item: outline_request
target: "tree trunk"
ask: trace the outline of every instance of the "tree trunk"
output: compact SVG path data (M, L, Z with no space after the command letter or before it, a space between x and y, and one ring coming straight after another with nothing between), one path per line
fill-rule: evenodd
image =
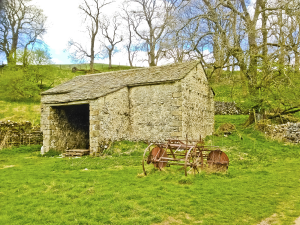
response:
M149 55L149 65L150 67L155 66L156 66L155 59L155 46L150 46L150 52L148 53Z
M108 55L109 53L109 69L113 68L112 67L111 60L112 62L112 51L109 51Z
M221 47L219 42L220 38L218 35L215 35L214 38L213 48L213 52L215 60L215 66L220 67L222 63L221 60L222 60L221 57ZM223 72L223 69L221 68L217 68L215 71L216 76L216 80L217 82L219 81L221 76Z
M128 49L127 47L128 57L129 63L131 68L133 68L131 56L129 47Z
M253 112L250 112L249 116L247 120L244 124L245 127L247 127L254 123L255 121L255 117Z
M256 41L256 33L253 29L251 32L249 32L249 38L248 36L250 55L250 63L248 72L249 78L248 76L249 82L249 90L250 94L254 96L256 95L257 75L257 67L258 61L257 59L258 55L258 51ZM254 29L256 28L252 28Z
M95 55L91 54L90 61L90 70L93 74L94 68L94 56Z
M267 22L268 16L266 15L265 8L265 3L262 3L261 5L262 11L263 9L262 16L262 26L263 44L262 54L263 56L263 70L266 75L268 72L268 52L267 41L268 37Z

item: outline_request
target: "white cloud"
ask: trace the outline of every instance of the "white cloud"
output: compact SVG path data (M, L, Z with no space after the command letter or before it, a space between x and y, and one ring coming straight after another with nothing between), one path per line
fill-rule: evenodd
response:
M56 58L53 58L51 59L52 63L57 64L63 64L65 63L60 60Z
M43 9L44 13L47 17L47 24L46 22L47 30L47 34L43 36L45 43L49 45L49 47L57 53L61 52L61 51L67 47L68 40L73 37L78 35L79 30L81 23L81 19L79 15L79 11L78 6L81 0L53 0L49 1L39 0L35 0L37 7Z

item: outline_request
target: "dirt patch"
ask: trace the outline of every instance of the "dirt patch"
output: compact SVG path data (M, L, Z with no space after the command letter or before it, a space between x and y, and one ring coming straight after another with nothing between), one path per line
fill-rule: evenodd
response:
M300 217L298 217L294 222L295 225L300 225Z
M166 220L161 223L157 224L153 224L156 225L163 225L178 224L184 224L180 219L176 219L173 217L169 216Z
M192 221L195 219L193 218L189 215L188 214L180 213L181 214L177 217L180 217L178 218L173 218L175 217L170 216L165 220L163 222L155 224L153 225L162 225L179 224L187 224L184 222L180 219L178 219L181 218L184 218L189 221L189 224L198 224L203 222L201 221Z
M0 168L1 169L12 168L10 167L15 167L15 165L4 165L3 168Z
M271 216L261 221L258 225L268 225L277 224L277 215L276 213Z

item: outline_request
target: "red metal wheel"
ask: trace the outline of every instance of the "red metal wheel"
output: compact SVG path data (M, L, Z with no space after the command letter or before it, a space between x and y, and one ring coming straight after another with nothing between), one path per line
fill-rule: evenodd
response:
M210 168L218 170L227 170L229 165L229 159L227 155L223 152L220 150L215 150L210 152L207 158L207 162Z

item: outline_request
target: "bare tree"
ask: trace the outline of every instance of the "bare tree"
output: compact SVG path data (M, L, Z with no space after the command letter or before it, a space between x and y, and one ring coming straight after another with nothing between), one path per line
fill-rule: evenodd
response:
M125 26L128 32L125 39L127 41L124 46L127 52L129 64L132 69L133 66L133 62L136 56L138 51L141 50L140 45L136 43L137 41L137 37L136 39L135 34L132 27L129 13L128 6L127 4L123 5L122 12L123 13L122 17L126 24L126 26Z
M45 25L46 18L43 14L42 10L30 4L31 0L3 0L2 4L2 9L0 12L0 50L5 53L8 64L16 65L16 53L18 48L22 48L26 51L29 46L33 46L36 42L38 38L42 36L46 32Z
M71 40L69 41L68 46L68 51L70 52L70 56L73 61L77 61L81 62L86 60L86 58L90 58L90 69L92 73L94 70L94 63L95 57L96 59L99 54L100 53L95 51L95 44L97 35L98 35L100 23L100 17L102 13L101 10L103 7L113 2L114 1L100 0L92 0L93 4L90 4L88 0L84 0L82 4L78 7L83 13L85 17L84 20L85 25L86 23L86 30L88 33L90 40L90 49L88 50L85 45L82 45L81 43Z
M195 52L211 74L215 74L218 78L224 73L226 68L238 68L241 79L237 86L243 84L243 96L238 96L235 100L239 99L253 109L258 112L262 112L276 103L278 107L285 108L285 113L295 111L295 107L300 108L300 104L291 99L297 99L297 90L292 65L294 62L295 66L294 72L299 71L299 36L300 30L299 9L300 3L296 0L289 1L287 0L258 0L254 1L240 0L215 0L211 1L205 0L193 0L188 3L186 8L177 13L176 18L181 26L175 31L182 36L189 44L184 47L186 52ZM212 59L203 55L204 50L214 56ZM233 84L237 83L235 79L231 81ZM238 76L233 76L234 79Z
M174 0L170 1L164 0L127 0L127 4L129 4L130 8L128 14L130 17L130 23L134 31L138 36L142 40L145 42L146 49L148 54L148 58L149 66L156 66L159 59L162 53L161 43L168 33L168 26L172 23L173 19L172 14L176 5Z
M101 40L102 45L104 48L103 55L104 57L108 56L109 60L109 68L113 68L111 63L112 59L112 55L115 53L117 44L123 41L123 36L119 34L120 30L121 23L120 18L119 16L115 14L112 18L113 19L109 19L107 16L103 16L99 25L100 28L103 36L104 40Z

